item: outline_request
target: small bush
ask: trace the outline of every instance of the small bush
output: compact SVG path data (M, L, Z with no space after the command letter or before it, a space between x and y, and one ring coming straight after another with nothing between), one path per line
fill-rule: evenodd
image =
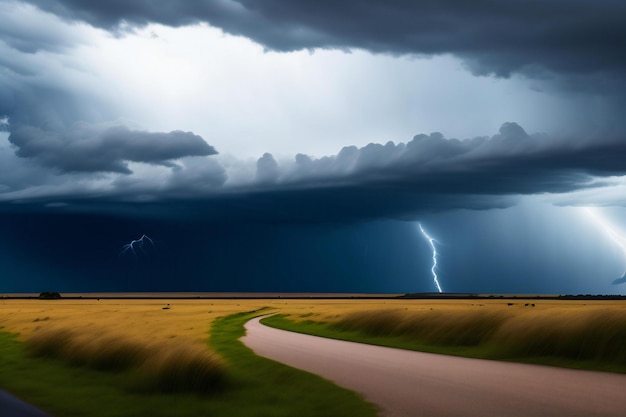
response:
M53 299L60 299L61 297L60 293L56 292L44 291L46 292L41 292L39 295L39 299L44 299L48 300Z
M203 345L196 345L183 341L172 341L148 344L132 338L96 330L80 333L73 330L51 328L35 332L31 338L27 340L26 347L28 354L35 356L43 356L60 360L75 366L85 366L95 369L107 371L130 371L131 387L143 391L174 392L190 391L212 392L222 385L226 378L226 370L220 358Z
M171 392L196 392L205 393L212 392L220 388L225 381L225 374L222 362L216 356L202 346L178 345L165 346L157 350L154 355L135 371L134 377L135 387L144 391Z

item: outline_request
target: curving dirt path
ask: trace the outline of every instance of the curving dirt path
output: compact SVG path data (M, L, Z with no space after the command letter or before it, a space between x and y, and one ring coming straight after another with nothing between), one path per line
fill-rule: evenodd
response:
M50 415L22 401L2 390L0 390L0 416L5 417L51 417Z
M357 392L380 407L384 416L391 417L452 416L563 417L626 416L626 375L565 369L552 367L472 359L402 350L335 340L289 332L263 326L256 317L245 325L247 333L241 340L257 354L319 375Z

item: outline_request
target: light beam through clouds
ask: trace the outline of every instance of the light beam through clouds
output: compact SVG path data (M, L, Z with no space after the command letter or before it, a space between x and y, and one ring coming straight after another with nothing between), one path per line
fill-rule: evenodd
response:
M600 211L591 207L585 207L580 210L583 213L604 231L609 238L621 249L624 255L625 263L624 272L621 278L614 280L612 284L619 284L626 283L626 237L620 233L619 229L612 224L606 217L604 217Z
M434 282L437 289L439 293L443 292L439 282L436 270L437 264L437 251L434 242L436 241L431 237L430 237L424 229L421 223L417 223L422 234L428 241L432 249L433 253L432 257L433 263L431 270L433 277Z
M151 246L154 246L154 243L151 238L144 234L139 239L133 240L129 243L123 246L120 253L120 256L125 255L130 251L136 256L135 246L136 247L143 251L144 246L147 240Z

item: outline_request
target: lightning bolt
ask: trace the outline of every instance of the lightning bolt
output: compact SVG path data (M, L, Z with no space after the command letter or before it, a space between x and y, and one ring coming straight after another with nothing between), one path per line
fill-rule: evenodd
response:
M120 256L125 255L130 251L136 256L135 246L142 251L147 240L150 244L150 245L154 246L154 242L147 235L143 234L140 239L133 240L129 243L123 246L120 253Z
M431 272L433 276L434 283L439 293L442 293L443 291L439 283L437 274L436 270L437 264L437 252L436 247L434 243L436 240L429 236L420 223L418 223L420 231L425 238L429 243L432 249L433 254L432 257L433 263L431 268Z
M626 239L615 226L600 213L597 209L589 207L585 207L580 210L583 213L604 231L605 233L622 251L626 261ZM617 284L626 282L626 264L625 266L625 271L621 278L614 281L613 283Z

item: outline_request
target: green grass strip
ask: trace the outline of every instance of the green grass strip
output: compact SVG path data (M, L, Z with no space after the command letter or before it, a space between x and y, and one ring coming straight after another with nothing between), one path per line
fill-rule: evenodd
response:
M425 343L417 339L404 336L373 336L359 330L344 330L337 327L333 323L321 321L307 320L291 320L288 315L278 314L261 319L262 323L271 327L299 333L334 339L387 347L431 353L459 356L473 358L499 360L512 362L536 364L568 368L621 373L626 373L626 366L607 361L593 360L576 360L569 358L554 356L530 356L508 355L498 350L497 346L490 345L458 346L441 344L437 345Z
M210 343L215 350L230 361L232 365L230 372L232 383L236 385L237 389L225 393L223 398L230 398L234 402L248 402L237 415L244 416L286 416L310 417L333 416L376 416L375 406L367 403L356 393L340 387L322 378L255 355L237 339L245 335L243 324L260 313L253 313L236 314L216 320L213 325Z
M228 362L228 379L224 388L212 394L167 394L151 395L130 390L127 373L99 371L84 367L72 367L54 359L31 357L25 354L24 343L18 341L16 335L0 331L0 387L58 417L212 417L246 416L265 417L298 416L307 417L376 416L376 411L373 405L367 403L358 395L321 378L257 356L237 340L244 334L243 324L251 318L262 313L252 312L220 318L213 323L209 344Z

